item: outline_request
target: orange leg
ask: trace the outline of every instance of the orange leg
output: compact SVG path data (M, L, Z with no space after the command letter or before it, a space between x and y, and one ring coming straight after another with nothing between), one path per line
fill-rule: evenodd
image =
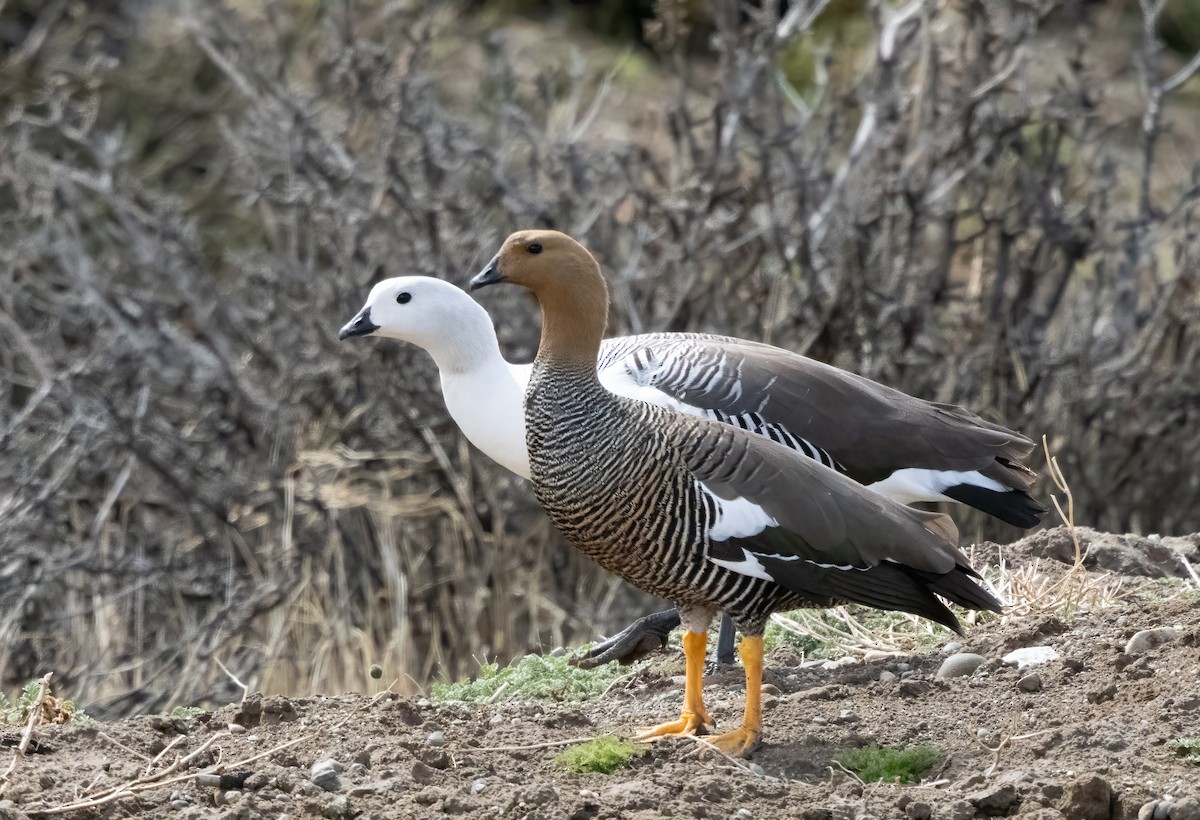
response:
M683 641L686 663L686 676L683 708L679 719L643 730L637 736L637 740L648 740L661 737L704 734L715 725L705 708L702 695L703 671L706 657L707 633L687 631L684 636Z
M739 645L739 653L744 666L746 682L746 703L743 724L737 729L712 738L710 742L723 752L732 756L746 757L758 744L761 738L762 726L761 697L764 645L762 636L743 638Z

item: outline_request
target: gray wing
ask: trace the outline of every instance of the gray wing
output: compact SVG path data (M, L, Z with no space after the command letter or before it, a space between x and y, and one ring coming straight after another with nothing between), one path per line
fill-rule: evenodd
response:
M876 489L906 501L950 498L974 506L1018 526L1031 527L1046 509L1026 494L1035 475L1020 463L1034 448L1030 439L956 406L924 401L857 375L769 345L712 335L661 333L606 340L598 367L604 384L615 392L747 429L773 439L838 469L865 485L884 481L899 471L909 471L905 480L882 484ZM910 493L904 482L921 485Z
M732 427L674 415L673 433L686 467L710 502L710 560L735 571L768 579L815 599L827 597L917 613L957 629L957 621L933 593L970 608L998 611L1000 603L972 579L978 577L950 537L957 535L944 517L913 510L876 493L810 459Z

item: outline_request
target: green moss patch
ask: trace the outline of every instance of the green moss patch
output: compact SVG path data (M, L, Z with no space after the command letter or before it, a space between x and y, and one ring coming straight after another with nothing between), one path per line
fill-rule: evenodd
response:
M591 669L581 669L570 666L565 657L554 657L539 655L528 655L511 665L501 669L496 663L483 664L475 680L432 684L431 698L438 700L499 702L509 700L550 700L580 702L602 695L614 680L629 672L614 662Z
M626 766L634 756L644 750L644 746L613 736L600 736L591 741L571 748L558 755L555 759L555 764L570 771L581 774L588 773L610 774Z
M865 782L915 783L919 781L923 775L944 759L944 753L931 747L921 745L901 749L885 748L873 744L863 748L845 751L834 757L834 761L853 773Z

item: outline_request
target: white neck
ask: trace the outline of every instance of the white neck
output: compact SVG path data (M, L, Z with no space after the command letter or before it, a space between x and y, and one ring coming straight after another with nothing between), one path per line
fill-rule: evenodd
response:
M406 337L406 341L414 342L429 352L439 370L443 396L449 413L470 442L499 464L525 478L530 477L525 437L524 394L531 370L530 365L510 365L502 356L490 317L483 308L469 299L464 299L462 305L456 307L452 330L440 333L434 338Z
M510 365L497 353L496 357L468 371L453 372L441 367L441 382L443 395L448 411L469 441L495 461L523 478L531 478L525 437L524 394L531 370L531 365Z

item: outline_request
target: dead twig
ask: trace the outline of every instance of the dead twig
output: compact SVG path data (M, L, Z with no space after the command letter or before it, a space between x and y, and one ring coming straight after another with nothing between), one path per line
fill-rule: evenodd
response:
M49 692L52 672L49 672L40 679L38 696L30 709L28 721L18 746L18 750L21 755L26 755L35 729L42 715L42 707Z
M214 657L214 661L231 681L233 681L236 685L242 689L242 697L239 705L244 705L245 701L249 694L249 687L245 684L222 663L219 658Z
M535 744L492 747L462 747L456 750L460 753L489 753L523 751L532 751L547 748L585 743L595 739L591 737L579 737L565 740L549 741Z

